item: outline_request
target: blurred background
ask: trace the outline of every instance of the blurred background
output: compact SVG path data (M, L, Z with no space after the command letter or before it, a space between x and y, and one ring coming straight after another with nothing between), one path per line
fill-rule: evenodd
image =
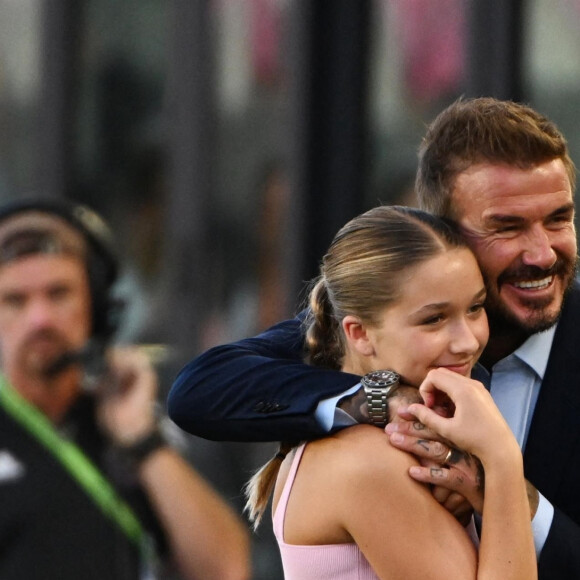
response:
M351 217L379 203L415 204L412 188L417 148L427 122L457 96L492 96L527 102L553 119L568 137L574 162L580 163L580 0L174 0L0 0L0 202L31 193L68 198L94 206L114 227L120 256L127 266L118 293L131 298L120 338L151 345L162 379L162 401L179 367L208 347L253 334L299 310L305 282L316 274L318 263L336 230ZM186 440L190 460L240 512L243 505L240 489L253 470L273 452L272 444L215 443L187 435ZM254 579L282 579L277 548L267 522L254 538Z

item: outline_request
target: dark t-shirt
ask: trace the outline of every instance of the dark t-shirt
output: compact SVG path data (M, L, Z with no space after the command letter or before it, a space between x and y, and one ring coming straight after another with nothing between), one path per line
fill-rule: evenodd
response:
M115 521L104 515L94 501L51 453L44 448L31 434L0 407L0 579L5 580L129 580L139 578L142 564L137 546L126 536ZM94 407L90 398L82 398L66 420L66 430L82 449L99 467L133 509L144 527L159 539L161 532L145 496L121 465L116 466L105 439L98 430L94 418Z

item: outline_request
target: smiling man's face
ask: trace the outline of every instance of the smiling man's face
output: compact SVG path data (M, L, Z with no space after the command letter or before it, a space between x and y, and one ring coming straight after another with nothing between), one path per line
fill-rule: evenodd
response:
M526 170L506 165L483 163L474 165L458 175L453 188L452 197L453 213L477 258L487 284L487 298L486 307L493 328L493 321L521 335L528 336L551 327L557 320L561 310L565 293L574 278L577 254L573 199L570 182L562 161L555 159Z

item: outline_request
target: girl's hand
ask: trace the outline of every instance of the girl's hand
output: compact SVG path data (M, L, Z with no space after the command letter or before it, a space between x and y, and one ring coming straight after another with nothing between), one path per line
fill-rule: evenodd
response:
M453 442L453 446L466 451L480 458L484 466L488 461L505 460L512 453L520 453L519 447L509 427L494 403L489 393L481 383L443 368L439 368L430 371L418 390L426 404L412 404L407 407L398 409L401 416L412 416L423 425L440 435L444 441ZM443 417L429 408L435 406L443 399L443 395L447 396L454 405L454 413L452 417Z

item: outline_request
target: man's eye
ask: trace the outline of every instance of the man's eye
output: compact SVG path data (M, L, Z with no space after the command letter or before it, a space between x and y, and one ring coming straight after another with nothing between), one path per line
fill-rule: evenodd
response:
M555 226L559 227L568 225L568 224L572 223L572 219L570 216L564 215L560 215L562 216L554 216L547 222L547 226L549 227L551 226Z
M61 286L51 289L50 294L51 299L54 301L61 301L67 297L70 293L69 289L66 287L59 287Z
M21 307L24 303L24 297L17 295L4 295L1 300L3 305L13 308L17 308Z
M509 233L518 231L518 226L514 225L505 225L507 226L503 226L496 229L496 233L502 234L503 233Z

